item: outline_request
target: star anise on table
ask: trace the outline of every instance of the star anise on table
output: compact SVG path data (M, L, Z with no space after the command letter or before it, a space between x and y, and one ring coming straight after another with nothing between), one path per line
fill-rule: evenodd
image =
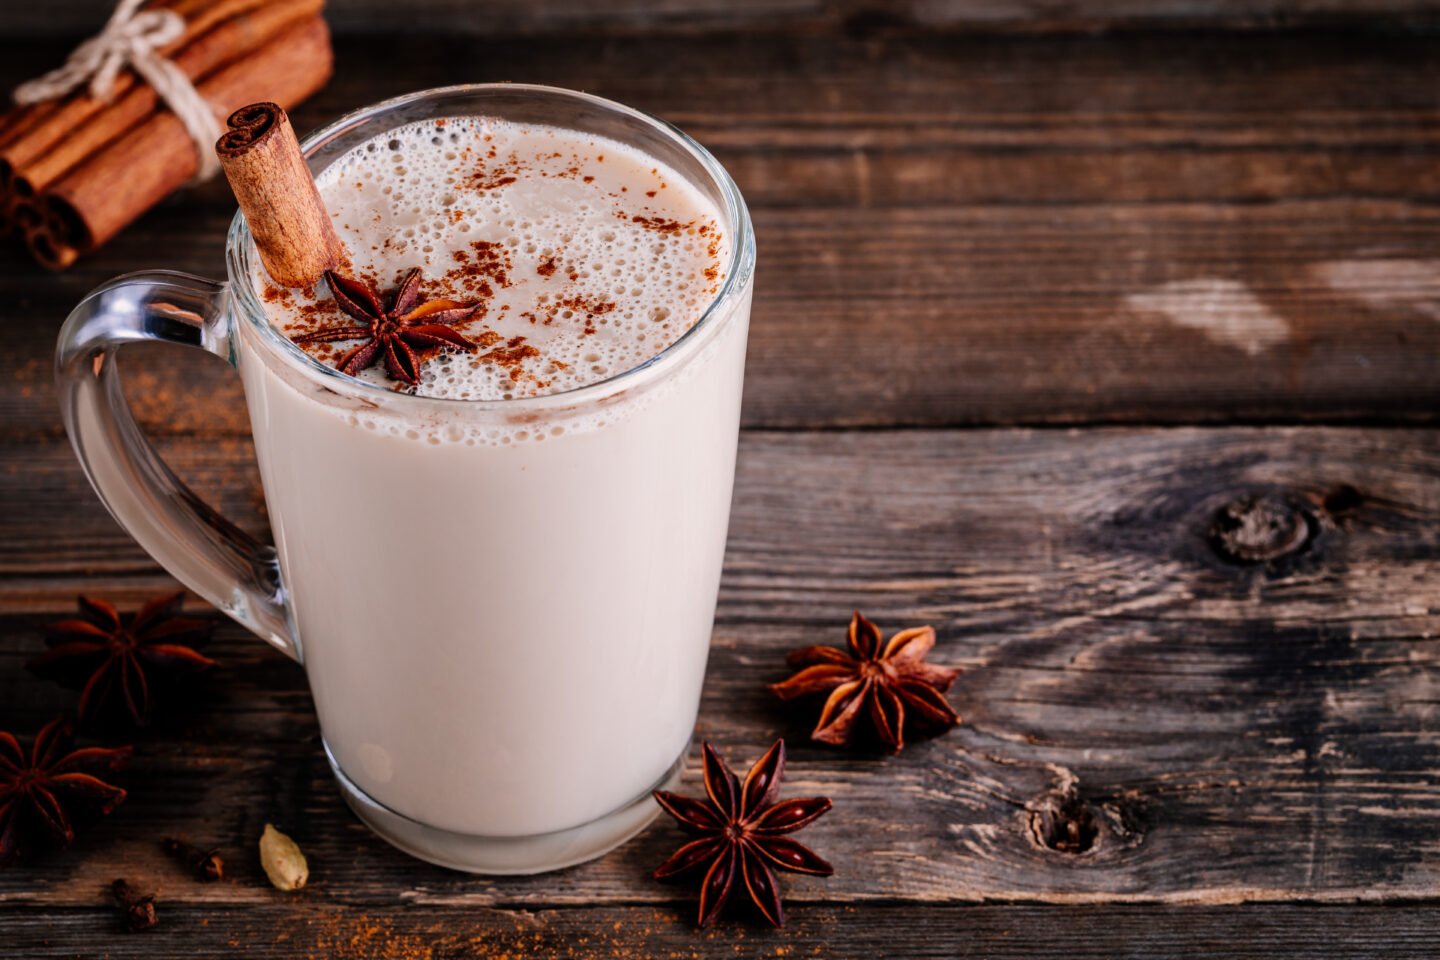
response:
M388 309L383 306L378 292L361 282L327 270L325 277L333 298L341 310L362 325L325 328L290 338L295 344L356 340L364 341L343 354L334 365L342 372L354 376L381 360L389 377L411 386L418 384L420 359L426 351L447 346L470 352L480 346L451 327L470 319L478 308L478 303L441 299L420 303L421 270L417 267L410 270L400 282Z
M848 636L848 651L829 646L810 646L791 652L786 661L799 671L784 681L770 687L783 700L828 693L811 739L835 745L850 745L858 742L864 717L876 737L894 752L902 750L907 726L915 733L936 734L960 724L960 718L943 695L961 671L924 662L935 643L935 631L928 626L900 631L884 644L878 627L857 611L851 620Z
M784 924L783 908L774 868L818 876L831 876L834 867L803 845L785 835L809 825L832 807L828 798L796 798L775 802L785 763L784 741L779 739L748 771L743 784L708 742L703 744L703 775L708 800L698 800L662 790L653 794L663 809L677 820L683 830L698 837L684 845L652 874L661 880L704 869L699 908L699 926L706 927L713 921L741 885L768 922L777 927Z
M111 713L126 718L137 727L148 724L157 692L156 687L214 666L216 662L195 650L193 645L207 640L211 625L205 620L178 617L186 593L179 591L151 599L132 615L122 616L108 600L79 596L80 616L50 624L46 633L47 651L26 665L39 676L82 691L77 713L81 727Z
M103 781L95 774L116 769L131 755L131 746L72 749L72 730L63 718L56 718L39 731L28 753L13 733L0 731L0 865L9 861L32 840L32 834L42 831L63 847L74 839L72 813L84 807L106 815L125 799L126 791Z

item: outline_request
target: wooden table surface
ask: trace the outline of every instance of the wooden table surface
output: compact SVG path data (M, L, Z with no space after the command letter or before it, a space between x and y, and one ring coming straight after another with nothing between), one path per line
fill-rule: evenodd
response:
M412 861L369 834L346 810L329 776L302 671L228 621L218 622L208 703L145 738L124 780L131 798L70 850L0 872L0 956L22 958L941 957L1435 957L1440 947L1440 95L1440 35L1383 25L1326 33L968 34L863 11L827 20L720 24L714 31L547 29L340 34L336 81L295 116L302 129L387 95L466 80L512 79L582 88L668 117L707 144L731 170L753 206L760 256L734 512L699 731L739 759L789 737L793 791L831 795L837 808L806 835L838 868L831 880L786 877L789 926L773 932L740 919L693 931L694 893L647 878L679 836L664 822L601 861L535 879L477 879ZM0 255L0 728L32 729L74 699L22 669L80 590L131 605L172 583L100 508L71 454L54 401L49 359L58 323L86 290L113 274L162 265L216 276L233 201L222 184L180 194L68 274L41 275L12 248ZM806 742L807 723L767 693L792 645L839 641L855 606L889 629L930 622L940 634L935 659L966 669L951 694L966 725L894 758L854 756ZM160 347L134 349L123 364L140 418L176 470L243 527L263 535L266 524L237 377L220 362ZM1304 533L1302 545L1262 564L1234 563L1210 535L1217 515L1259 499ZM287 896L264 883L253 849L264 822L283 824L311 856L311 886ZM125 936L104 891L120 875L161 891L161 928ZM167 833L220 845L229 866L225 883L193 884L157 848ZM4 87L58 62L69 42L37 38L0 62ZM1088 850L1053 849L1068 819L1092 825Z

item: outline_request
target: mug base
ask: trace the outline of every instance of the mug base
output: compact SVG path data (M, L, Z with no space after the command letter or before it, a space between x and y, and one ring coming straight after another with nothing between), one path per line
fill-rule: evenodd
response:
M393 811L364 792L343 772L326 743L325 753L345 801L355 814L378 836L410 856L447 868L468 873L491 875L527 875L556 870L598 858L640 833L661 812L651 795L651 789L672 789L679 781L688 747L652 787L611 813L569 829L531 836L497 837L464 834L429 826Z

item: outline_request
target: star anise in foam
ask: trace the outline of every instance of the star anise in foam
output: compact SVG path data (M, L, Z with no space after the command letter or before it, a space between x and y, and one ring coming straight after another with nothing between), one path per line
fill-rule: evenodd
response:
M207 640L211 625L207 621L178 617L186 593L179 591L148 600L136 613L123 617L108 600L79 596L80 617L49 624L45 641L50 650L26 664L33 673L82 691L77 713L82 726L104 715L120 714L139 727L148 723L155 700L156 687L214 666L216 662L194 650L193 645Z
M786 659L792 668L802 668L789 679L770 687L783 700L829 692L811 739L835 745L847 745L856 742L862 716L867 718L875 736L896 753L903 748L906 725L917 733L940 733L958 724L961 720L942 693L950 687L961 670L929 664L924 659L935 644L935 631L928 626L901 631L883 645L879 628L857 611L851 620L848 636L849 653L836 647L810 646L792 652Z
M72 749L72 731L63 718L56 718L39 731L28 754L14 734L0 730L0 865L10 861L23 846L29 847L35 833L44 832L63 847L74 839L73 813L83 808L106 815L126 797L126 791L101 780L95 773L116 769L129 757L132 747Z
M654 878L662 880L704 868L699 909L699 926L709 926L741 884L769 923L778 927L784 923L782 904L774 868L818 876L831 876L834 867L801 844L785 836L815 821L832 807L828 798L803 798L774 801L785 766L785 743L779 739L749 771L742 785L709 743L703 743L703 773L708 800L699 800L664 791L654 791L655 798L686 832L696 836L653 872Z
M407 272L394 294L389 309L384 308L377 292L360 282L327 270L325 277L333 298L342 311L363 325L326 328L290 338L297 344L353 340L364 341L340 357L335 365L341 372L354 376L381 360L391 379L413 386L419 382L419 362L427 351L447 346L466 351L478 350L478 345L451 327L471 319L479 304L441 299L420 303L421 270L417 267Z

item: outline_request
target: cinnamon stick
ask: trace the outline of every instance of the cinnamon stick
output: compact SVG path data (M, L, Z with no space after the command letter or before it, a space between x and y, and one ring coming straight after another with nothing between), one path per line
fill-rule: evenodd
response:
M45 103L16 109L5 115L3 126L0 126L0 147L12 143L57 108L55 103ZM14 225L13 193L14 171L8 164L0 161L0 235L8 234Z
M198 167L195 145L181 121L168 110L154 112L70 170L34 201L39 212L38 223L25 229L25 238L37 260L54 269L63 268L80 254L102 244L159 201L192 178ZM259 98L291 107L317 91L330 78L333 62L328 28L318 16L285 31L257 50L202 79L197 88L221 121L240 105Z
M3 152L38 131L42 124L49 122L71 101L83 98L95 103L83 89L63 98L14 108L0 117L0 233L8 232L11 225L12 212L10 202L15 172L13 167L4 157ZM193 4L198 0L153 0L146 6L147 10L170 8ZM122 71L116 79L116 88L123 90L137 80L132 71ZM184 37L169 46L175 47ZM59 132L65 132L63 124Z
M185 31L179 38L155 49L158 55L172 59L178 51L222 20L241 14L258 5L287 0L153 0L144 6L146 11L171 10L185 19ZM16 108L8 112L0 123L0 148L10 147L20 136L29 136L41 121L49 122L59 111L68 111L63 119L66 124L82 123L86 116L104 109L107 102L90 97L86 83L62 98ZM124 69L117 74L111 86L111 99L121 96L134 86L144 84L131 69ZM53 132L47 131L43 136L53 142Z
M227 121L231 129L216 143L216 153L246 219L264 265L272 278L286 287L300 287L319 281L324 271L339 264L343 251L285 111L275 103L255 103L237 110Z
M39 119L30 119L22 133L0 143L0 189L8 194L9 209L0 209L0 220L14 219L16 206L47 189L69 170L136 125L158 107L163 108L154 89L126 70L118 77L108 104L81 92L63 99ZM320 13L325 0L212 0L202 9L197 9L187 21L185 36L162 50L191 81L252 52L282 32ZM184 15L185 3L171 3L172 9Z

